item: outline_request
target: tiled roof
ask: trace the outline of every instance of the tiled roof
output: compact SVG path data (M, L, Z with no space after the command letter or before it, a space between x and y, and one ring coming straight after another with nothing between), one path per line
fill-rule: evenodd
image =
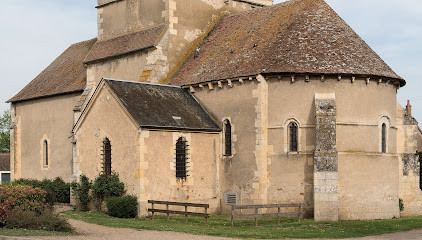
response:
M204 41L197 52L192 55L168 83L176 85L185 85L208 81L255 75L264 73L346 74L357 75L378 76L400 80L402 86L406 84L404 80L399 76L339 17L329 5L322 0L293 0L279 4L225 17Z
M220 127L216 123L193 96L186 90L179 87L164 85L153 84L112 80L104 79L106 83L119 99L140 127L144 128L163 129L178 129L200 131L220 131Z
M10 171L10 153L0 153L0 171Z
M96 39L93 39L78 43L72 45L57 58L33 80L27 85L16 95L7 102L15 102L67 93L79 91L83 90L86 84L86 70L83 65L83 61L96 41Z
M119 37L103 41L98 41L94 46L89 54L86 58L84 62L87 63L106 59L141 50L151 47L155 46L159 41L167 28L166 25L160 25L145 30L133 33Z

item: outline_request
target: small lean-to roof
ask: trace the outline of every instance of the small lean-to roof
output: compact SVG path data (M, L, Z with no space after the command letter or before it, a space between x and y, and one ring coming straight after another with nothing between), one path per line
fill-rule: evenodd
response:
M197 131L221 131L218 125L202 107L196 99L185 89L178 87L166 85L153 84L137 82L133 82L104 79L106 84L124 106L128 112L141 128L162 129L188 130Z
M89 63L107 59L138 51L152 47L156 46L167 29L167 25L162 24L162 25L157 26L137 32L129 34L115 38L107 40L101 41L96 42L94 46L89 54L86 58L84 62Z
M96 39L93 39L81 42L72 45L67 49L57 58L33 80L27 85L17 94L7 102L16 102L63 94L81 91L85 88L86 82L86 69L83 65L83 61L96 41Z
M0 153L0 171L10 171L10 153Z
M403 86L406 82L392 70L353 30L347 23L342 20L328 4L322 0L293 0L283 3L228 16L223 19L203 42L199 49L185 63L168 83L175 85L187 85L202 82L262 74L286 73L321 74L339 74L376 76L395 79Z

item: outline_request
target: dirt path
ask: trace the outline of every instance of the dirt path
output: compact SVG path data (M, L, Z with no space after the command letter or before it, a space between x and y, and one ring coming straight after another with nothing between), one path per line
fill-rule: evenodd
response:
M167 240L165 239L175 240L233 240L232 238L212 237L211 236L195 235L183 233L159 231L139 230L107 227L70 219L69 221L79 234L78 236L50 237L40 237L37 239L47 239L62 240L66 239L77 240L106 240L110 239L125 240ZM407 232L403 232L376 236L372 236L361 238L354 238L353 240L422 240L422 229Z
M167 239L176 240L224 240L230 238L223 238L207 236L200 236L183 233L171 232L159 231L139 230L120 228L114 228L97 225L71 219L69 221L79 235L77 236L67 236L41 237L37 237L37 239L65 240L69 239L74 240L114 240L112 239L121 240L163 240Z
M79 235L75 236L62 236L42 237L40 236L28 238L10 238L8 237L4 238L0 236L0 240L18 240L27 239L34 240L38 239L53 240L113 240L167 240L167 239L174 240L234 240L231 238L215 237L182 233L161 231L139 230L120 228L114 228L97 225L70 219L69 221L76 230ZM422 229L404 232L359 238L347 239L338 239L341 240L422 240ZM309 239L295 239L298 240L311 240Z

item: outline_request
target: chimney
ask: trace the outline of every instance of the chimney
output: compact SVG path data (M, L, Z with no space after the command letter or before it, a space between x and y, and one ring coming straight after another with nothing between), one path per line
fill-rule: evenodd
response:
M407 114L411 116L412 115L411 112L412 112L411 109L410 100L407 100L406 111Z

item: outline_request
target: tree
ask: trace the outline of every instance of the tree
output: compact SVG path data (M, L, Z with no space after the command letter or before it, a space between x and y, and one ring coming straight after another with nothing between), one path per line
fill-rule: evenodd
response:
M0 152L10 152L10 121L11 119L10 110L5 110L3 114L0 118Z

